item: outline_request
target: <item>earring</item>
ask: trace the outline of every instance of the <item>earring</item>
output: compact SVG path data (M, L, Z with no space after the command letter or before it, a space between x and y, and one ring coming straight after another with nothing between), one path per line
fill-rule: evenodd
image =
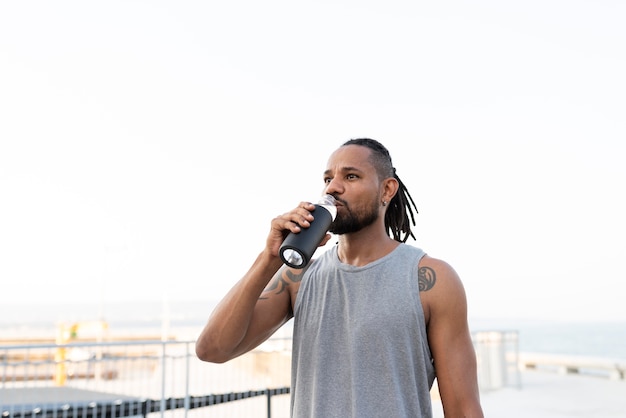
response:
M385 202L384 200L382 203L382 206L386 206L387 204L386 200Z

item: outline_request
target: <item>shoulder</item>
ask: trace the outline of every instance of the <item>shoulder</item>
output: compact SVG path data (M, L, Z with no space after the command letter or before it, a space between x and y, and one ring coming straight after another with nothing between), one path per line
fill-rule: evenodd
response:
M426 278L434 283L430 283L432 289L439 279L441 285L445 285L457 283L460 284L460 280L459 276L455 270L450 264L443 260L432 257L426 254L420 260L418 265L419 269L419 276Z
M267 292L278 294L288 291L293 297L296 294L306 273L320 267L320 259L312 259L306 267L299 269L290 267L284 264L276 273L265 290Z
M293 293L297 292L303 276L307 268L299 269L292 268L287 266L283 266L278 271L264 290L265 296L270 296L274 294L278 295L287 291L289 293Z
M450 312L451 307L464 310L466 306L466 296L462 281L454 268L446 261L425 255L420 261L418 267L418 278L420 293L420 298L422 302L426 316L429 317L433 314L440 311L446 311Z

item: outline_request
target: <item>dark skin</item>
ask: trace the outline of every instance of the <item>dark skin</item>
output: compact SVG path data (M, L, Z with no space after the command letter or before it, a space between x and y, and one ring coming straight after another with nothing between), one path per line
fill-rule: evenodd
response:
M279 247L287 234L308 227L314 218L314 206L308 202L301 202L296 208L272 220L265 247L247 272L226 295L211 315L196 344L196 353L201 360L219 363L235 358L257 347L293 316L294 306L303 271L284 266L279 256ZM418 280L430 346L436 368L438 385L445 415L452 417L483 417L476 378L476 359L467 323L467 304L464 288L455 270L444 261L425 255L419 263ZM373 223L355 231L339 235L337 252L341 262L356 266L364 266L390 253L400 244L388 236L384 223L386 205L398 191L398 181L394 178L380 179L370 159L371 149L358 145L342 146L330 156L324 176L325 186L324 192L335 196L338 200L336 217L347 216L348 212L359 215L376 208L378 215ZM328 234L320 245L324 245L330 238Z

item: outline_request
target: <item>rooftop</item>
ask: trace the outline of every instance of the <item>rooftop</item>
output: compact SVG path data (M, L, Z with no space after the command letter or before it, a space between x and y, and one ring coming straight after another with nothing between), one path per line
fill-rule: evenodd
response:
M481 401L485 417L528 418L551 418L564 417L571 418L580 417L589 418L600 417L604 418L619 417L626 418L626 381L579 374L564 374L535 370L522 370L521 375L521 387L507 387L481 393ZM440 404L434 403L434 418L442 418L443 414Z

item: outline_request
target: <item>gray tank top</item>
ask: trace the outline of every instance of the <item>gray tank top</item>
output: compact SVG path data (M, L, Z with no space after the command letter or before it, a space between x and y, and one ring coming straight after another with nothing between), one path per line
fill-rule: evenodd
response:
M324 252L304 274L295 303L291 387L291 414L296 418L312 417L329 418L432 417L430 392L435 376L435 372L428 343L418 284L418 263L425 253L420 249L401 243L393 252L361 268L339 262L336 247Z

